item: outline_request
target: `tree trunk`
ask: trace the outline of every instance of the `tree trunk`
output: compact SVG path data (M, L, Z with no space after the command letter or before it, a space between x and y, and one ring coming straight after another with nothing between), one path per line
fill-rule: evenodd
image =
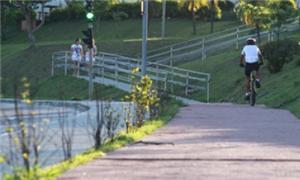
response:
M21 4L18 4L22 6L23 14L24 14L27 26L27 36L29 41L30 47L35 47L36 41L36 37L35 39L34 32L36 31L44 25L45 19L44 10L44 6L46 1L42 1L44 2L40 2L42 11L42 17L41 22L37 27L33 28L33 21L36 18L32 19L32 13L31 15L32 7L32 2L24 3L26 4L20 3Z
M193 35L196 35L196 20L194 8L195 6L195 2L196 1L192 0L192 13L193 27Z
M277 26L277 33L276 31L277 37L277 41L281 40L280 39L280 27L282 26Z
M33 29L32 25L33 23L30 10L27 8L25 8L25 17L27 28L27 36L29 41L30 47L34 47L36 42L36 40L33 34Z
M260 30L259 24L256 24L256 28L257 38L258 43L256 44L260 45L261 41Z
M210 25L211 23L210 33L213 33L214 31L214 20L215 16L214 5L214 0L209 1L211 2L210 13L211 11L210 23L211 21Z

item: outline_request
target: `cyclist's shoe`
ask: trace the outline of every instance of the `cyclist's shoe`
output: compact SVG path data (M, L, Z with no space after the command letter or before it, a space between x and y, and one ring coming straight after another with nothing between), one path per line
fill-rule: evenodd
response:
M248 92L246 93L245 94L245 100L248 101L250 100L250 93Z
M258 80L255 81L256 88L260 88L261 86L260 81Z

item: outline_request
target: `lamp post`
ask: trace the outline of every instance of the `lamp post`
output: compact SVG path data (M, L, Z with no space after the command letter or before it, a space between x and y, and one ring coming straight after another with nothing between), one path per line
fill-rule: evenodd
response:
M165 38L165 27L166 13L166 0L162 0L162 22L161 37L162 39Z
M147 46L148 28L148 0L142 0L142 13L143 17L142 28L142 65L141 69L143 77L146 73L147 59Z
M94 86L93 81L93 64L92 62L93 56L92 52L94 47L93 38L93 31L92 33L94 17L93 8L93 0L86 0L86 19L88 22L88 29L82 32L85 36L85 38L83 38L83 42L88 46L89 52L89 83L88 88L89 100L92 100Z

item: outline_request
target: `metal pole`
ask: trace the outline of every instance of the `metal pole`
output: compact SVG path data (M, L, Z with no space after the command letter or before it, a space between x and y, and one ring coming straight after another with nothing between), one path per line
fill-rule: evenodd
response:
M173 67L173 46L171 46L170 49L170 66Z
M94 47L91 48L89 48L89 88L88 86L89 90L88 88L89 96L89 100L92 100L93 94L94 85L93 84L93 64L92 59L93 61L93 56L92 51ZM90 24L88 25L91 32L92 34L92 30L93 26L92 23L88 23ZM93 35L90 36L93 37ZM93 45L94 46L94 42Z
M142 69L142 75L144 76L146 73L147 56L147 45L148 29L148 0L143 0L143 25L142 23L143 27L142 36L143 36L142 47L142 66L141 71Z
M65 52L65 59L64 70L64 74L66 77L67 73L67 52Z
M162 22L161 37L162 39L165 38L165 25L166 21L165 23L166 15L166 0L163 0L162 3Z
M93 57L92 53L92 49L88 49L90 50L89 55L89 59L90 57L89 62L89 100L92 100L93 92L93 75L92 70L93 72L93 69L92 65L93 67L92 59Z
M207 89L206 87L207 91L207 103L209 103L209 102L210 98L209 100L210 94L210 83L209 85L210 81L210 74L207 79Z
M202 38L202 52L201 59L203 62L205 58L206 60L205 47L205 38Z
M54 76L54 55L52 55L52 63L51 76Z

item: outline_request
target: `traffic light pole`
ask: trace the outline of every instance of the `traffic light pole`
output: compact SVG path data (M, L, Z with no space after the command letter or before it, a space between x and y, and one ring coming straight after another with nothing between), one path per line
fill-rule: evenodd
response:
M166 0L162 0L162 24L161 28L162 26L161 33L161 37L162 39L165 38L165 25L166 21L165 23L166 17Z
M88 47L89 51L89 100L92 100L93 94L94 85L93 82L93 64L92 59L93 61L93 55L92 51L94 47ZM91 22L90 24L89 22L88 27L91 31L91 37L93 37L92 30L93 26Z
M142 69L142 75L144 76L146 74L147 58L147 45L148 29L148 0L143 0L143 30L142 34L143 38L142 45L142 66L141 71Z

